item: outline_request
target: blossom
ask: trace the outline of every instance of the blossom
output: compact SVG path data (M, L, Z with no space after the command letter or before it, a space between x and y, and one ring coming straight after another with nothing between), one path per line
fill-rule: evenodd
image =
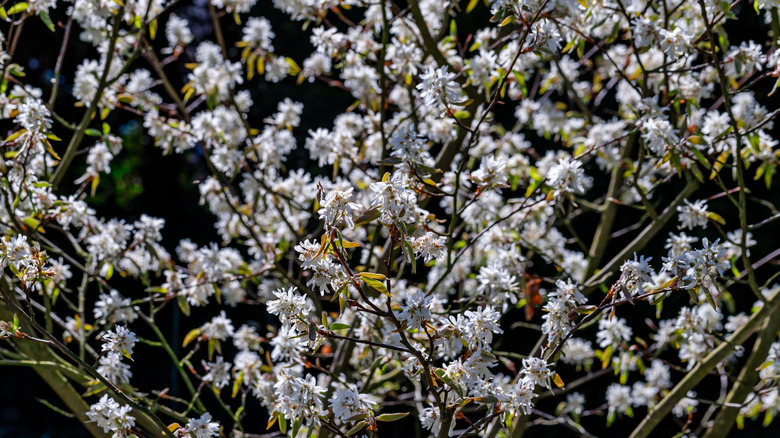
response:
M213 317L211 321L206 323L202 327L202 332L204 336L210 339L222 340L226 340L233 335L234 331L231 319L227 318L225 312L221 310L220 315Z
M424 324L432 319L430 308L433 302L433 296L426 296L424 292L420 291L416 291L406 297L405 304L401 306L401 310L398 314L398 319L408 324L409 328L424 330Z
M182 18L175 14L171 14L168 18L165 30L165 34L169 44L169 47L186 46L192 42L194 37L189 27L189 23L186 19Z
M353 189L351 187L343 191L337 190L333 190L328 193L323 200L318 212L320 219L325 221L326 227L332 226L343 220L349 228L354 228L353 216L362 209L362 205L348 201L352 197Z
M130 358L133 352L133 348L138 339L137 339L136 335L125 326L116 326L115 332L109 331L102 336L104 343L102 347L102 351Z
M230 373L231 364L224 361L223 356L217 356L216 361L207 363L203 366L209 371L201 378L205 382L212 382L216 388L222 388L228 384L230 380Z
M415 210L417 199L413 191L406 188L403 178L400 174L394 174L385 180L371 184L370 188L373 193L371 200L373 208L377 208L381 212L380 221L387 223L392 223L411 219L411 215Z
M695 227L701 227L706 228L708 222L709 214L707 203L705 200L697 200L693 203L685 199L685 205L676 207L679 214L679 219L681 224L681 228L693 229Z
M92 405L86 414L90 421L97 423L98 427L102 428L105 433L113 432L113 437L127 437L131 436L128 432L135 424L135 418L129 414L133 408L127 405L121 405L113 399L107 394L101 398L99 402Z
M220 426L218 422L213 421L210 413L206 412L199 419L190 419L184 428L184 432L195 438L207 438L219 436Z
M479 187L482 191L505 187L508 179L508 174L506 170L507 163L505 158L500 156L485 156L482 161L479 168L471 174L471 178Z
M274 385L275 394L277 398L273 411L282 414L289 419L299 419L302 425L314 427L319 426L320 422L319 416L325 414L322 401L322 395L326 392L325 388L317 385L313 376L308 375L303 378L299 377L292 377L283 372L279 376L278 380Z
M621 318L601 318L598 325L599 329L597 333L597 339L600 347L605 348L609 346L617 346L627 341L631 338L632 332L631 328L626 323L625 319Z
M423 257L425 263L427 263L434 259L442 259L446 254L446 237L442 236L437 236L431 232L427 232L420 237L409 237L408 242L414 253L415 257Z
M306 297L298 293L296 287L285 289L278 289L272 293L279 299L266 302L267 308L269 314L278 315L281 321L286 324L297 324L302 331L307 323L309 313L313 310L313 305L308 301Z
M421 96L424 100L424 105L442 108L446 107L450 104L456 104L462 101L460 86L454 80L456 75L448 72L446 66L436 68L429 66L424 73L419 76L422 82L415 87L421 91Z
M606 394L606 398L608 405L608 409L610 416L615 413L622 414L627 414L631 413L631 405L633 401L631 394L631 390L629 387L612 383L607 389Z
M549 185L555 189L557 193L562 193L571 192L577 194L584 194L592 184L591 178L585 175L581 162L575 159L568 157L563 157L547 172L547 181Z
M361 394L358 390L357 385L351 383L344 386L340 385L336 387L331 398L328 400L330 404L334 417L345 420L357 415L370 413L376 404L375 400L371 395L365 394Z

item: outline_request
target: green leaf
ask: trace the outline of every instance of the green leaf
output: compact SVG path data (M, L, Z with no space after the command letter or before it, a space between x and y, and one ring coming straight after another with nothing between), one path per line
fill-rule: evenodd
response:
M712 171L709 178L710 180L714 179L726 163L730 154L730 150L726 150L720 154L715 162L712 167Z
M718 214L713 212L708 212L707 216L708 216L709 219L722 225L726 225L726 222L724 218Z
M22 129L12 134L3 141L3 143L8 143L14 140L26 132L28 131L26 129Z
M485 397L476 397L471 400L473 400L478 403L485 404L493 404L498 402L499 401L496 397L492 396L487 396Z
M12 15L26 11L29 7L28 3L24 2L21 2L14 5L7 10L7 15Z
M210 338L209 340L208 338L208 359L210 362L213 358L214 352L219 350L220 345L219 344L219 340L214 338Z
M387 279L383 274L362 273L358 274L366 284L375 289L386 296L391 297L391 295L388 290L385 284L382 280Z
M409 258L411 261L412 270L412 274L416 274L416 260L413 249L410 244L408 240L405 240L404 243L406 251L408 252Z
M84 131L84 133L85 135L90 136L99 137L102 135L101 131L98 130L93 128L89 128Z
M43 233L44 233L44 231L40 226L40 221L39 221L35 218L30 216L22 220L22 222L33 230Z
M594 305L585 305L575 308L576 312L583 315L586 315L594 312L598 307Z
M190 316L191 310L190 304L188 302L185 295L178 295L177 300L178 304L182 312L185 316Z
M46 11L38 11L38 15L44 24L49 30L53 32L55 31L55 27L49 15Z
M607 368L610 363L612 355L614 350L612 345L610 345L606 347L606 348L602 353L601 362L602 360L602 368Z
M155 41L158 25L158 23L156 19L149 24L149 28L150 38Z
M407 412L403 413L382 414L377 417L376 416L377 421L387 422L391 422L399 420L409 415L409 414L410 413Z
M347 436L351 436L356 434L363 429L366 425L366 421L360 421L347 432Z
M349 325L341 323L334 323L330 325L329 329L333 331L338 330L343 330L352 328Z
M381 216L379 209L375 207L366 211L354 221L355 227L372 222L373 221Z
M237 378L235 379L232 390L231 398L236 398L237 395L240 389L244 377L244 373L240 372Z
M182 346L185 347L200 336L202 332L200 328L195 328L190 331L185 337L183 341Z
M469 3L466 8L466 13L470 13L476 6L479 2L479 0L470 0Z
M718 307L711 294L708 287L706 285L702 285L701 289L703 292L706 298L708 303L717 311Z

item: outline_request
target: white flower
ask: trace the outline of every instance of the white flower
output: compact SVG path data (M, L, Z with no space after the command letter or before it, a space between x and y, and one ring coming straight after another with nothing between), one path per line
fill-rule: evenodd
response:
M400 221L405 221L409 220L416 207L417 200L415 192L406 188L406 184L402 175L396 173L385 180L373 183L369 186L374 195L371 197L372 207L378 208L381 213L380 221L388 224Z
M670 374L670 367L659 359L653 359L651 366L645 369L644 376L648 384L660 389L666 388L670 388L672 385Z
M401 159L414 166L425 165L432 165L432 157L426 148L424 139L418 136L413 123L408 123L399 127L389 141L389 144L392 149L390 155Z
M562 349L563 354L561 359L564 363L580 365L584 364L591 360L596 355L591 345L591 342L580 338L571 338L567 340Z
M222 356L218 356L215 362L206 363L204 367L209 371L203 376L202 381L213 383L216 388L222 388L228 384L230 380L230 375L231 363L225 362Z
M98 372L109 381L116 385L121 385L129 382L133 372L130 370L130 366L122 362L122 355L110 354L108 355L104 355L99 358L99 364L97 368Z
M426 72L419 76L422 81L416 88L421 91L421 96L424 100L425 106L434 106L441 109L445 108L450 104L456 104L462 102L461 90L459 85L454 80L455 74L447 72L447 66L436 68L429 66Z
M19 124L25 129L31 133L38 133L51 130L50 110L39 100L28 96L23 104L19 105L19 112L14 121Z
M667 148L675 146L678 142L678 138L674 131L672 126L668 120L658 117L648 117L642 124L642 136L647 146L652 152L658 156L662 156Z
M101 337L105 341L102 347L102 351L121 356L131 357L133 352L133 348L138 339L137 339L136 335L125 326L116 326L115 328L116 332L109 331Z
M685 417L695 412L699 402L695 398L697 393L693 391L688 391L685 397L680 400L672 409L672 414L677 417Z
M225 311L221 311L220 315L213 317L211 321L204 324L201 329L204 336L210 339L222 340L226 340L233 335L234 329L231 320L226 317Z
M624 342L626 342L631 338L632 332L631 328L626 325L625 319L621 318L602 318L599 322L599 330L597 333L597 339L600 347L605 348L609 346L617 347Z
M550 388L550 379L555 373L549 369L550 364L549 364L543 359L535 357L527 357L522 360L524 377L531 385L532 387L538 384L540 384L545 387Z
M468 332L465 334L470 343L477 342L484 346L489 347L492 342L493 333L499 334L504 332L500 327L499 321L501 316L492 306L479 307L476 311L470 311L463 312L467 319Z
M189 28L189 25L186 19L181 18L175 14L171 14L166 25L165 33L170 47L185 46L192 42L193 38L193 35Z
M678 27L671 31L663 28L659 29L659 43L662 50L668 55L674 57L684 56L690 51L692 50L692 43L693 39L691 35L683 31L682 27Z
M665 248L669 250L669 257L679 257L692 249L691 244L698 240L694 237L687 236L684 232L677 235L670 233L666 243Z
M693 204L686 199L684 206L678 206L677 210L679 213L680 227L683 228L692 229L698 226L706 228L708 223L708 208L706 200L696 200Z
M559 279L560 280L556 280L556 290L550 293L548 297L555 297L560 299L573 306L580 304L584 304L587 300L583 294L579 290L578 284L569 279L565 282Z
M628 299L632 296L640 295L645 293L644 283L648 283L652 284L655 272L648 262L653 259L640 256L638 260L635 252L633 260L628 260L624 262L620 269L621 273L620 277L615 285Z
M358 389L356 384L350 383L345 386L338 385L334 391L332 396L329 400L334 417L343 421L360 414L367 414L371 412L374 406L376 406L376 401L373 396L366 394L361 394Z
M507 165L506 159L501 156L484 156L478 169L470 174L471 180L479 186L480 190L485 191L495 189L500 193L500 187L506 187L508 178L508 173L506 169Z
M445 236L438 236L431 232L427 232L419 237L409 237L408 242L417 258L422 257L424 258L424 262L427 263L434 259L442 259L446 254L446 247L447 241Z
M278 299L267 302L267 311L271 314L279 316L280 320L283 324L293 324L298 326L301 331L306 329L309 314L314 308L312 303L304 296L298 293L296 287L292 287L288 289L278 289L273 292Z
M354 189L351 187L346 190L333 190L328 193L322 202L318 213L321 220L324 220L326 228L336 225L343 220L349 228L354 228L353 216L358 212L364 208L361 205L350 201Z
M211 438L219 435L220 426L218 422L213 421L210 413L206 412L198 419L191 419L184 428L186 433L190 434L191 437L196 438Z
M267 51L273 51L273 47L271 41L275 36L274 32L271 29L270 21L262 17L252 17L247 22L243 30L243 36L242 41Z
M565 406L562 413L572 413L576 415L580 415L585 409L584 405L585 403L585 396L580 393L576 392L567 395Z
M321 424L319 417L326 414L322 402L322 395L327 391L323 387L316 385L316 380L310 374L303 378L289 376L286 372L282 371L274 387L276 401L273 412L282 414L289 420L299 419L302 425L309 427L317 427Z
M572 192L576 194L583 194L592 186L592 179L585 174L580 161L567 156L562 158L548 171L547 176L548 184L552 187L559 193Z
M132 409L129 405L120 405L107 394L101 398L99 402L90 406L90 410L86 412L87 417L93 422L97 423L98 427L102 428L105 433L111 432L115 432L115 437L123 437L127 436L127 431L135 425L135 417L128 415Z
M608 409L611 416L613 413L624 414L631 412L631 405L633 401L631 394L631 390L629 387L613 383L607 388L606 395L606 399L609 407Z
M425 322L432 319L430 308L433 302L433 295L426 296L424 292L420 291L416 291L406 296L405 304L401 306L401 310L398 314L398 319L407 323L408 327L414 329L424 330Z

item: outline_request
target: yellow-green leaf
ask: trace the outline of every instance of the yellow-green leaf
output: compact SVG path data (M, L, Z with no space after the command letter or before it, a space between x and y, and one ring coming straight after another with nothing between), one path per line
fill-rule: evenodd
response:
M49 30L53 32L55 31L55 27L49 15L46 11L40 10L39 12L38 10L38 15L44 24Z
M350 329L352 327L348 325L341 323L334 323L330 325L329 329L333 331L338 330Z
M190 316L191 309L189 304L186 298L186 296L182 295L178 295L177 300L178 304L182 312L185 316Z
M185 347L200 336L202 332L200 328L195 328L190 331L184 338L182 346Z
M347 436L351 436L356 434L362 430L366 425L366 421L364 420L359 422L347 432Z
M562 389L564 388L564 383L559 374L557 373L555 373L552 379L556 386Z
M377 421L387 422L391 422L399 420L409 415L409 414L410 413L407 412L403 413L382 414L377 417L376 416Z
M391 295L383 282L370 278L362 277L363 281L370 286L386 296L391 297Z
M153 41L156 37L158 23L156 19L155 19L149 24L149 29L150 37Z
M24 2L21 2L14 5L7 10L7 15L12 15L26 11L29 7L28 3Z
M235 398L237 395L240 389L244 377L244 373L242 372L241 371L235 380L233 385L231 398Z
M724 218L718 214L713 212L708 212L707 216L708 216L709 219L714 221L722 225L726 225L726 222Z

